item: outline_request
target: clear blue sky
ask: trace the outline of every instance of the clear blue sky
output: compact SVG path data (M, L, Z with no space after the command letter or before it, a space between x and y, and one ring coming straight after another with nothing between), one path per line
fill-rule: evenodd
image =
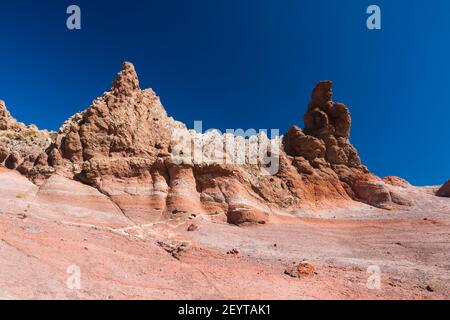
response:
M275 0L206 0L116 1L73 0L21 1L0 2L0 59L1 63L0 96L20 121L37 124L40 128L57 129L70 115L87 107L93 99L108 89L123 60L130 60L136 65L143 87L152 87L160 95L169 114L193 127L193 120L203 120L205 128L250 128L263 129L278 128L284 133L292 123L302 125L302 117L308 102L311 89L319 79L334 80L335 100L348 104L353 116L352 139L367 166L378 175L399 175L418 185L439 184L450 178L450 61L450 2L446 0L413 1L401 0L331 0L327 1ZM66 30L66 7L71 4L80 5L82 12L82 31ZM371 4L380 5L382 12L382 31L369 31L366 27L366 8Z

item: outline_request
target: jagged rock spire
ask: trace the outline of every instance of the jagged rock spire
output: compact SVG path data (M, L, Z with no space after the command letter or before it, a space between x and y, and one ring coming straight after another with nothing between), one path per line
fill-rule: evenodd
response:
M0 130L6 130L6 120L9 116L9 113L6 108L4 101L0 100Z
M449 197L450 199L450 180L449 180L438 190L437 195L437 196L444 197Z
M351 119L350 113L347 107L340 103L336 103L332 101L333 92L332 91L333 83L330 81L322 81L317 84L312 93L308 110L304 117L305 129L305 133L317 137L327 140L326 137L331 135L337 138L343 138L348 139L350 135Z
M350 134L351 120L350 112L347 107L340 103L336 103L332 101L333 94L332 89L333 85L332 81L320 81L312 91L310 104L304 118L305 128L303 133L299 127L293 127L285 137L285 149L288 154L292 156L302 156L309 160L316 158L322 158L330 164L337 165L345 165L358 168L362 164L357 151L349 141Z
M171 140L173 127L180 126L173 119L169 118L159 98L153 90L149 89L141 90L137 74L132 63L124 62L121 70L112 84L112 89L93 101L92 105L79 115L77 115L66 122L60 132L59 141L56 145L63 158L79 166L86 161L95 161L101 158L121 158L140 157L146 159L153 159L161 152L167 152ZM116 170L117 166L111 162L112 170ZM92 173L97 173L95 167Z
M129 62L123 62L121 71L118 74L112 85L112 92L119 95L128 95L140 90L139 80L133 64Z
M331 105L332 101L333 91L332 92L333 83L332 81L326 80L324 81L320 81L315 87L312 92L311 97L311 102L309 106L309 109L319 108L320 109L326 109Z

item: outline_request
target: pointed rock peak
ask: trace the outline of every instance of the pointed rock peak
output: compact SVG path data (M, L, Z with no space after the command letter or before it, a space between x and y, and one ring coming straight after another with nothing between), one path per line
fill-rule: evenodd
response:
M333 91L332 92L333 82L328 80L327 80L325 81L320 81L316 86L312 92L311 99L311 104L315 107L320 107L326 105L330 102L332 101Z
M121 71L118 74L112 85L112 91L117 94L121 94L128 95L136 91L139 91L140 89L138 76L136 72L133 64L129 62L123 62Z
M351 116L347 107L340 103L334 103L332 100L333 93L332 89L333 85L332 81L320 81L313 90L311 96L311 102L308 110L304 117L305 129L305 133L317 137L322 137L329 135L333 135L337 138L349 138L351 122Z

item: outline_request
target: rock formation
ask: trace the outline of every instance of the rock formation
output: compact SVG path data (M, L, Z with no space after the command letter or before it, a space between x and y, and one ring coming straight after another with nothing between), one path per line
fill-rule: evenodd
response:
M30 176L44 175L49 176L54 172L53 168L49 167L46 160L47 156L46 150L50 145L56 135L52 134L45 130L39 130L35 125L26 126L22 123L17 122L9 113L3 101L0 101L0 162L10 169L16 169L23 174Z
M450 180L447 181L447 182L443 184L439 190L437 191L436 195L440 197L450 197Z
M176 130L192 134L186 127L168 116L155 92L150 89L141 90L133 64L126 62L114 81L110 90L96 100L84 111L76 114L65 122L58 133L40 131L34 126L26 126L13 119L2 102L0 106L0 163L11 169L16 169L38 185L44 184L50 177L57 175L93 186L113 201L129 219L139 224L194 214L205 214L234 224L255 223L263 224L270 221L270 217L278 213L294 213L303 210L344 207L357 201L388 210L397 205L411 205L409 200L397 192L390 180L383 180L370 173L362 164L356 149L350 142L351 117L347 106L332 101L332 82L326 81L320 82L313 90L310 103L304 118L305 128L292 127L282 141L270 140L264 136L258 136L259 141L281 146L281 150L276 154L279 159L279 171L273 175L268 175L263 164L257 163L243 165L193 162L175 163L171 154L174 144L173 137ZM200 135L200 139L207 140L215 134ZM212 151L208 145L201 152ZM225 140L229 138L225 135L219 138ZM246 148L252 143L247 142Z
M301 162L294 162L305 174L309 171L304 167L310 165L320 172L335 172L330 176L336 180L333 184L340 184L350 198L384 209L391 209L394 203L402 205L409 204L408 200L399 195L382 180L368 172L367 168L361 164L360 158L356 149L350 142L351 115L347 107L340 103L332 102L332 81L320 81L312 92L311 101L304 117L305 128L303 132L299 127L295 126L290 129L284 140L285 152L296 159L300 156Z

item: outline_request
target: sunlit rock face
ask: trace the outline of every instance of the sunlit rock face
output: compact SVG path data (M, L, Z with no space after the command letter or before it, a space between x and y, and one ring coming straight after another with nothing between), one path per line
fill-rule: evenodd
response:
M437 192L437 196L442 197L450 197L450 180L441 186Z
M34 126L26 126L16 121L7 110L4 103L0 102L0 162L9 169L17 170L37 185L49 184L47 180L56 181L55 175L84 183L95 188L114 202L131 221L142 223L200 214L211 215L217 219L236 224L255 223L264 224L270 222L272 216L278 213L290 214L302 210L344 207L359 202L389 210L398 205L411 205L410 201L392 185L370 173L362 164L357 151L350 141L351 117L348 107L332 100L332 81L320 81L313 90L310 103L304 116L305 129L293 125L284 137L268 137L263 133L248 138L216 132L201 133L186 129L185 125L168 116L159 98L152 89L141 89L137 73L131 63L125 62L109 90L93 101L87 109L69 118L57 133L39 130Z

